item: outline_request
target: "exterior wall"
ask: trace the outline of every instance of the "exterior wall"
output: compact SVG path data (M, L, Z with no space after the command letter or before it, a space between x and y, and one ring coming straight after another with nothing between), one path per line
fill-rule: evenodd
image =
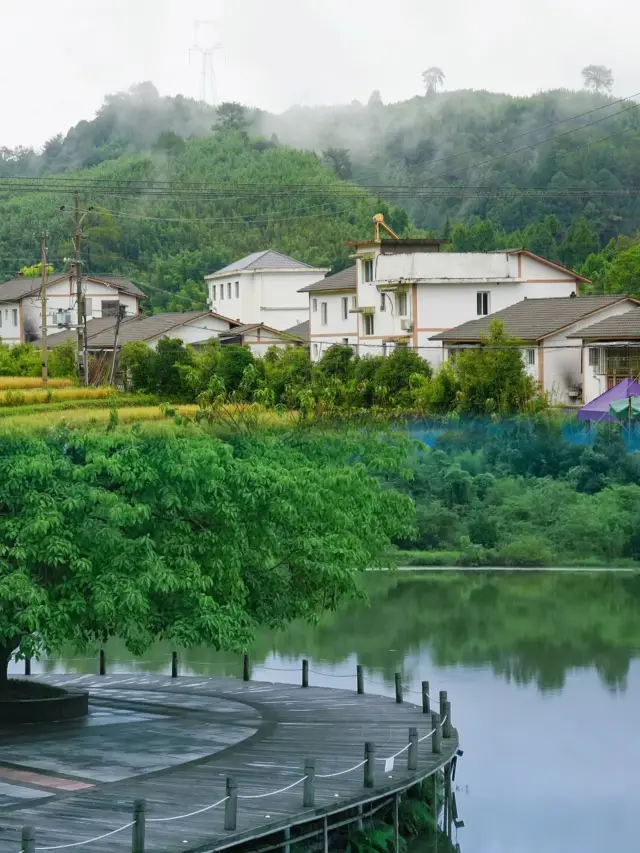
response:
M0 304L1 325L0 328L0 339L3 344L10 345L14 345L23 342L23 337L24 323L22 317L22 310L19 302L5 302Z
M139 313L139 298L101 283L83 280L83 291L87 300L87 319L101 318L103 314L102 305L103 301L118 301L120 305L125 307L127 316ZM47 329L52 333L59 331L57 320L58 311L71 312L73 326L77 320L77 303L75 291L75 282L69 277L47 287ZM27 337L39 337L41 328L41 302L39 295L25 296L22 301L23 327Z
M341 344L346 342L350 345L357 347L358 331L358 314L348 313L347 319L343 319L343 311L342 300L347 297L349 313L356 298L356 291L344 291L314 292L302 295L308 298L308 305L307 309L310 322L311 359L315 361L319 360L328 347L336 343ZM327 325L322 324L322 303L327 303ZM317 300L317 310L313 311L313 299Z
M253 355L260 358L264 357L268 349L273 346L284 349L290 346L295 346L298 344L292 344L290 341L271 335L265 331L260 331L259 335L254 333L244 336L242 344L248 346Z
M279 330L284 330L305 321L307 317L308 307L308 294L297 292L302 288L319 280L324 277L325 270L280 271L242 271L218 278L207 278L209 293L209 303L212 310L237 320L244 324L263 323ZM224 287L224 298L221 298L221 287ZM238 297L234 296L238 282ZM231 284L231 298L229 298L229 284Z
M582 349L582 368L583 390L583 403L585 404L590 402L606 391L606 375L600 375L596 372L595 368L589 365L589 350L593 348L601 349L596 345L586 344ZM604 357L604 346L601 352L601 357Z

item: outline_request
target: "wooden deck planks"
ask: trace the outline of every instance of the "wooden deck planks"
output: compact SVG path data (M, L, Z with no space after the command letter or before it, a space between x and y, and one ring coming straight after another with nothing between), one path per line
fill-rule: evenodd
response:
M395 759L393 771L384 773L384 760L376 761L376 790L364 789L364 768L330 779L316 779L316 809L302 808L303 784L266 798L239 799L237 833L226 833L223 828L224 805L182 820L152 823L154 818L165 818L195 811L224 798L227 775L237 779L239 797L254 797L288 786L304 776L304 758L316 758L316 774L336 773L364 760L364 741L374 741L377 759L384 759L406 746L409 726L417 726L420 738L431 730L431 717L414 704L396 704L393 699L345 690L253 682L245 683L227 678L90 676L82 678L51 676L42 680L90 689L93 702L105 699L109 706L122 705L171 714L171 727L209 723L209 714L223 727L225 720L260 725L254 736L203 759L116 782L100 784L81 793L59 795L32 808L26 800L23 808L0 814L0 852L17 853L21 826L32 823L36 828L38 849L82 841L111 831L131 820L133 799L142 798L147 800L146 852L153 853L194 850L265 831L313 814L319 809L335 809L427 775L454 755L458 745L457 735L443 742L441 755L432 755L430 738L420 744L418 773L407 772L407 751ZM94 853L127 853L131 848L131 828L77 849L90 849ZM230 699L243 705L224 709L224 699ZM109 728L104 729L103 748L109 750ZM68 737L68 748L73 750L73 738ZM144 747L144 726L140 734Z

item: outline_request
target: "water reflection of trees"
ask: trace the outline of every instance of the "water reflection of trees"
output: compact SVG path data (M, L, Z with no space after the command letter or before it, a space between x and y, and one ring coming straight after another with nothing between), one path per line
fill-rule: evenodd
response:
M296 622L283 632L260 632L251 651L252 666L296 666L301 657L311 658L317 666L334 666L355 658L369 670L392 682L398 662L418 655L425 648L436 665L490 665L498 675L520 684L536 683L542 691L560 688L571 668L594 667L604 683L613 689L624 688L630 661L640 650L640 575L545 573L434 573L389 575L380 573L366 578L370 603L351 602L336 613L328 614L317 626ZM107 668L155 673L169 672L172 643L158 643L142 658L134 661L121 642L113 641L107 647ZM241 656L207 649L180 650L180 666L198 675L240 675ZM87 660L66 659L68 668L78 672L96 672L97 650L89 650Z

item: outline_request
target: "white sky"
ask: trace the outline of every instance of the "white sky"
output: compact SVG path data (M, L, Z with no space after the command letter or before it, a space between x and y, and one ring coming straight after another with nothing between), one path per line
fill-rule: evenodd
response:
M605 64L615 71L614 93L625 97L640 90L637 55L637 37L640 6L627 0L519 0L458 0L454 3L429 0L0 0L0 146L40 145L50 136L94 115L105 94L128 88L131 84L150 79L162 93L200 97L200 59L189 64L189 48L194 42L194 21L207 20L216 24L199 28L201 45L223 44L215 56L218 100L234 100L279 112L294 103L310 104L366 101L372 89L379 88L385 101L404 99L422 91L421 72L430 65L439 65L446 74L446 89L481 88L525 94L548 88L581 86L580 69L588 63Z

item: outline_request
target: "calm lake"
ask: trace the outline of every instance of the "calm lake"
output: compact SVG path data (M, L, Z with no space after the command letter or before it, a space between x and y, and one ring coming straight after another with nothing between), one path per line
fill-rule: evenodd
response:
M421 680L430 680L432 696L447 688L464 753L456 778L458 811L466 826L457 833L462 853L594 853L637 849L638 793L640 789L640 574L498 572L373 574L365 578L370 603L356 602L324 619L317 628L297 623L284 633L261 633L251 653L254 679L298 682L301 658L310 659L311 683L354 689L356 662L364 664L368 691L392 695L395 670L402 670L405 684L417 693L406 698L418 702ZM200 649L179 654L184 674L241 674L241 658ZM157 644L144 659L133 661L120 644L113 643L106 649L109 670L169 671L171 646ZM61 662L44 661L39 668L49 671L96 672L96 660L70 657Z

